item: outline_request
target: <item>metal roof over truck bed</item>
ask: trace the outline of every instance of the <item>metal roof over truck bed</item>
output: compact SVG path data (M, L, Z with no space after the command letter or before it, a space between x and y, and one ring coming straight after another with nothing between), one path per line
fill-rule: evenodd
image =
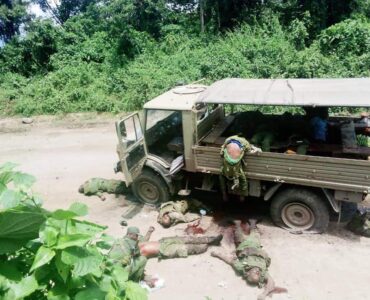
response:
M208 87L203 85L191 85L176 87L158 96L144 105L144 109L187 110L191 110L196 103L246 104L259 105L283 105L306 106L336 106L359 107L370 107L370 78L324 79L246 79L230 78L217 81Z
M194 106L200 94L201 94L206 90L207 86L201 85L188 85L176 87L160 95L144 104L144 109L152 109L175 110L191 110Z
M198 96L196 102L211 103L234 104L271 105L317 106L370 107L370 78L325 79L245 79L232 78L220 80L214 83Z

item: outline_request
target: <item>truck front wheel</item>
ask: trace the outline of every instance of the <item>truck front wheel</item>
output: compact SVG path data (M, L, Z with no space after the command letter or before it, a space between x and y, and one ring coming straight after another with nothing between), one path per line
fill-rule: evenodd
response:
M327 204L319 195L312 191L304 189L290 188L282 191L277 194L272 201L270 209L271 216L273 221L276 225L289 230L297 232L323 233L327 228L329 223L329 212Z
M142 173L135 179L132 185L132 189L134 194L138 199L142 203L152 206L156 206L162 202L166 202L169 201L170 196L168 188L166 184L162 178L155 172L150 170L144 169Z

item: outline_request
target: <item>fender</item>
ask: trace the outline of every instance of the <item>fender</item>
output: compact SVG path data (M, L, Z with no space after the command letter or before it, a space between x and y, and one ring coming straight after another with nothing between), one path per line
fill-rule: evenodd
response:
M264 196L264 200L267 201L271 199L271 198L277 191L282 185L282 183L278 183L274 185L268 189Z
M330 205L335 212L338 213L340 212L340 206L338 202L334 198L327 189L322 188L321 190L323 194L330 204ZM279 189L282 185L282 183L277 183L268 189L264 196L264 200L267 201L271 199Z
M169 173L170 167L171 166L168 162L157 156L150 154L149 154L145 162L145 166L151 169L160 175L167 185L171 194L175 194L175 188L171 177Z

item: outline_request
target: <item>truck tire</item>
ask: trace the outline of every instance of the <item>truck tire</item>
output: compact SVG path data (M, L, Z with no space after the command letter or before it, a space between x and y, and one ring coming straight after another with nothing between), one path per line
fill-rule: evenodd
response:
M169 201L170 197L169 191L167 186L163 179L158 174L153 171L147 169L143 169L143 171L134 181L132 185L132 189L134 194L138 199L142 203L152 206L156 206L163 202Z
M289 188L280 192L273 198L270 209L270 213L273 221L276 225L296 233L297 232L322 233L327 229L330 217L327 203L316 193L307 189Z

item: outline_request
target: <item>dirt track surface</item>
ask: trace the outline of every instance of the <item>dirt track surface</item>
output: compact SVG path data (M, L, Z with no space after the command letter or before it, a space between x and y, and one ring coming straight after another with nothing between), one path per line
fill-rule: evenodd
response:
M152 240L176 234L181 235L186 225L180 225L164 231L156 222L157 213L149 207L136 207L122 196L118 198L108 194L106 202L101 201L96 197L86 197L78 193L78 186L91 177L121 178L113 173L113 167L118 159L115 152L116 140L113 118L92 115L58 120L51 118L42 118L29 125L22 125L20 119L0 120L0 164L7 161L19 163L20 169L36 176L38 181L33 189L42 195L47 209L66 208L74 201L81 201L89 206L89 220L109 226L108 233L119 237L125 232L119 224L122 214L131 211L132 218L128 220L130 225L135 225L145 232L149 225L154 225L156 229L152 236ZM358 237L332 223L327 234L317 235L293 235L272 225L267 214L260 225L264 247L273 260L269 271L277 285L287 288L288 294L274 295L272 299L336 299L370 299L370 239ZM210 256L209 252L202 255L182 259L158 261L154 259L149 260L146 271L150 274L157 274L165 280L165 287L150 294L149 299L155 300L172 299L224 299L228 300L245 299L255 299L261 290L246 285L233 271L229 266ZM205 223L211 220L206 218Z

